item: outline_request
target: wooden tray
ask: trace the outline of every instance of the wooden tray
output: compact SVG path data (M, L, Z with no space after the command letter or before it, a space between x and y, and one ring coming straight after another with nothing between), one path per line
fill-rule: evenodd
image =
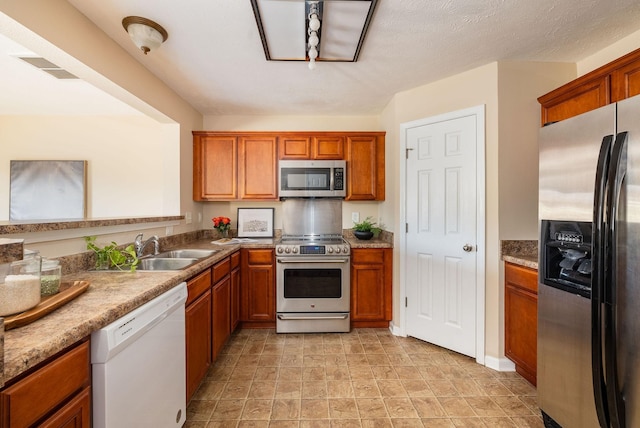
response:
M33 322L43 317L67 303L86 291L90 283L87 281L74 281L72 282L62 282L60 285L60 291L54 295L43 297L38 305L31 309L15 315L4 317L4 326L5 330L9 330L15 328L24 326Z

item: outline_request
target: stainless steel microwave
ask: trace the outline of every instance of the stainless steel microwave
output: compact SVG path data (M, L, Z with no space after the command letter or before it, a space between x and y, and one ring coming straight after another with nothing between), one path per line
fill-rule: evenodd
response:
M279 165L279 197L283 198L292 197L332 197L337 198L346 196L346 161L342 160L280 160Z

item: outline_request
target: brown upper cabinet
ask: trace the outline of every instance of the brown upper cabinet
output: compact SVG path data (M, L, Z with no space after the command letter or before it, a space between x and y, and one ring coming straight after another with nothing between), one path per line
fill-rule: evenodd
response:
M330 136L290 135L292 136L282 136L279 141L279 160L303 160L307 159L330 160L340 160L344 159L344 137L340 136Z
M384 134L376 134L372 133L367 135L350 135L346 137L345 157L347 162L347 193L346 200L385 200L385 160L384 153L385 149Z
M538 98L541 108L541 124L560 121L633 96L640 94L640 48L568 83Z
M277 200L277 137L272 135L232 135L228 133L200 132L194 131L193 158L193 200L200 201L233 200L241 199L252 200Z
M250 200L276 200L278 196L278 180L277 161L288 159L347 160L347 200L385 200L385 132L246 132L236 133L232 132L194 131L193 199L197 201Z

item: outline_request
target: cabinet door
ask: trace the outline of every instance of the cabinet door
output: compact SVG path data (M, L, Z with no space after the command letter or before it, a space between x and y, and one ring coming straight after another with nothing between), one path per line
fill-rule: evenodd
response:
M212 308L211 291L210 288L194 302L190 305L186 307L185 313L186 335L186 371L187 377L186 381L187 403L198 387L202 379L205 375L211 363L211 347L212 333L211 329L212 321L211 312Z
M290 137L281 137L278 143L279 159L284 160L301 160L310 159L312 155L311 150L310 138L305 136L292 136Z
M344 159L344 138L340 136L318 136L312 138L312 155L314 159L331 160L340 160Z
M0 393L0 427L16 427L31 426L71 398L82 389L90 386L90 357L89 342L85 341L56 358L23 379L8 387Z
M351 319L355 326L367 326L367 324L357 324L361 322L379 322L379 324L369 324L369 326L386 326L391 319L392 306L391 299L392 253L391 249L353 249L351 260Z
M41 428L89 428L91 425L91 388L87 387L63 407L52 416L38 426Z
M640 94L640 58L623 66L613 71L611 85L612 83L612 102L616 102Z
M534 385L536 384L537 358L537 271L518 266L506 264L505 275L505 355L515 362L517 371Z
M257 136L251 136L249 137L241 137L239 141L238 152L238 172L239 194L240 199L269 200L277 200L277 138L267 136L263 137Z
M230 277L228 276L216 284L212 289L213 309L212 317L213 327L213 337L212 360L215 361L226 342L230 334L230 320L231 316L230 297L231 288L230 283Z
M347 193L346 200L384 200L385 196L384 171L384 139L376 136L348 136L346 144L347 176Z
M599 108L610 103L610 79L609 75L603 75L601 76L596 76L592 79L584 82L571 82L543 96L538 99L541 104L541 116L542 124L559 121Z
M224 200L237 199L238 195L237 184L237 163L238 143L236 137L228 136L208 136L194 133L193 162L193 199L197 201L212 200Z
M271 322L275 323L275 281L274 258L274 251L270 249L243 249L241 257L242 272L241 275L241 320L247 322Z
M231 272L230 294L231 304L230 332L233 333L236 329L238 325L240 318L240 269L238 268Z

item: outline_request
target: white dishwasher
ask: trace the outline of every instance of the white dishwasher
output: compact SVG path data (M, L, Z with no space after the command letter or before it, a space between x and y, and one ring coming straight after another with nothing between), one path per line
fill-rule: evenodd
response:
M183 282L102 329L92 333L91 346L93 405L93 428L151 427L181 427L186 419L185 321L185 303L187 296L187 284Z

